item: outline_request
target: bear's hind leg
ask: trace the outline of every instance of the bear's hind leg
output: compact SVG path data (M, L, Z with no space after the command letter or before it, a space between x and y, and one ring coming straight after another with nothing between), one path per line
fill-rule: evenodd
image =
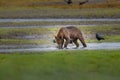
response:
M77 40L75 40L74 43L76 46L77 49L79 46L79 42L78 44Z
M79 39L84 47L88 47L87 46L83 38L81 36Z

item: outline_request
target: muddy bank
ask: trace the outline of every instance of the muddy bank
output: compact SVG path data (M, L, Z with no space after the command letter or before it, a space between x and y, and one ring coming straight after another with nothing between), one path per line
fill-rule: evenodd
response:
M47 44L49 45L45 44L47 45L20 45L22 46L18 45L20 46L16 45L0 45L0 53L4 53L19 52L32 52L47 51L57 51L60 49L56 48L56 45L54 44ZM81 47L83 46L81 44L80 47L78 49L74 49L75 47L75 45L71 44L72 45L68 45L68 49L62 49L65 50L105 50L103 49L107 50L111 49L115 50L116 49L120 49L120 42L106 42L102 43L87 43L87 47L85 48ZM10 49L7 49L8 48Z

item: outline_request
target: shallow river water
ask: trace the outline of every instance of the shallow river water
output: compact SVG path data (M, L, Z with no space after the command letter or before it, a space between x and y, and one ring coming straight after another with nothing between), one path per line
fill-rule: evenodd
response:
M0 45L0 53L4 53L17 52L32 52L47 51L56 51L61 50L55 47L57 46L54 44L45 44L47 45L43 44L45 45ZM81 47L83 46L81 44L80 47L76 49L74 49L75 47L76 46L72 44L68 45L68 49L61 49L62 50L109 50L114 49L112 50L120 49L120 42L104 42L100 43L87 43L87 47L85 48Z
M60 18L62 19L0 19L0 22L52 22L50 21L58 22L65 21L63 22L70 21L120 21L119 17L118 19L107 19L109 18L101 19L103 18L99 19L75 19L77 18L73 19L75 18L69 19L64 19Z

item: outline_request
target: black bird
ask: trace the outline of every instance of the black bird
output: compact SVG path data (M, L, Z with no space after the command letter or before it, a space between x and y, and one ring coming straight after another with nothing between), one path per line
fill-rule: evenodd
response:
M66 3L67 1L67 4L72 4L72 0L66 0L68 1L65 0Z
M83 2L79 2L79 5L82 5L88 2L88 0L87 0Z
M97 33L96 34L96 38L98 41L103 40L105 40L102 36Z

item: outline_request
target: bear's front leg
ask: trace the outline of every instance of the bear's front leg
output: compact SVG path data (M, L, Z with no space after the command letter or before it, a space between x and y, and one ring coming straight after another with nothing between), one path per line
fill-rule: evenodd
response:
M61 40L61 43L60 43L58 48L61 49L63 49L64 40Z
M70 42L70 39L67 39L64 45L64 48L68 49L67 46Z

